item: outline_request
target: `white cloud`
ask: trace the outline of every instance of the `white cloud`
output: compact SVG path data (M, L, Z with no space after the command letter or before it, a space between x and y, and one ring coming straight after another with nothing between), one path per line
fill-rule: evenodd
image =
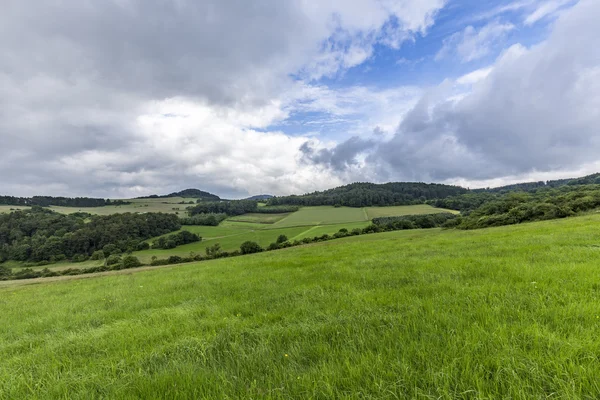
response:
M505 37L507 33L516 28L513 24L494 21L478 29L471 26L466 27L462 32L458 32L444 40L443 46L437 54L436 59L438 61L448 57L456 56L464 62L468 62L480 59L490 54L493 47L497 45Z
M589 0L583 0L576 6L562 13L554 25L550 37L544 42L530 48L519 45L512 46L501 55L487 76L472 85L472 90L457 98L442 100L426 95L401 123L393 139L383 144L370 158L370 163L382 167L381 176L388 176L393 179L414 179L483 182L500 177L506 182L515 177L553 176L565 172L582 170L587 164L596 166L600 149L600 135L597 128L600 124L600 49L595 45L599 34L600 2ZM447 90L447 96L455 96L454 87L446 83L438 90Z
M238 196L263 189L277 193L302 192L335 184L341 181L321 167L298 164L299 147L306 139L264 131L270 124L280 122L298 109L314 107L336 119L350 114L350 103L357 102L355 93L325 93L325 99L306 99L312 106L299 104L296 80L289 78L291 73L309 80L340 73L371 58L374 44L398 47L403 41L426 32L445 0L361 0L352 2L333 0L320 2L271 0L257 3L232 0L178 1L144 0L91 2L69 1L57 2L42 0L33 6L26 2L8 2L0 15L0 146L9 156L0 161L0 183L4 190L17 194L61 194L84 195L124 195L134 192L164 192L190 185ZM360 115L372 113L371 109L404 96L363 91L372 98L356 112ZM320 88L315 96L328 91ZM363 126L373 127L373 120Z
M575 0L550 0L548 1L544 1L537 5L536 9L532 13L528 14L524 21L524 25L532 25L543 19L557 14L557 12L566 6L575 4Z
M476 83L486 78L492 71L494 67L488 67L473 71L458 78L456 82L461 85L471 85Z

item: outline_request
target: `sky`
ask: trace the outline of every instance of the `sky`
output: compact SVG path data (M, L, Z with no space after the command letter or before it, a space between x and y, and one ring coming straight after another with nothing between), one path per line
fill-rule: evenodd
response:
M600 171L600 0L176 0L3 0L0 27L0 195L51 195L126 198L197 187L230 199L265 193L276 195L300 194L356 182L420 181L456 184L471 188L580 176Z

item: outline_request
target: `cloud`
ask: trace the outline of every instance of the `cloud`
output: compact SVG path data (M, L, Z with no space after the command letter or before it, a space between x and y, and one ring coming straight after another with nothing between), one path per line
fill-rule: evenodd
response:
M270 0L257 3L238 0L140 0L91 2L42 0L33 6L28 2L8 1L0 15L0 146L4 151L0 166L0 183L5 193L17 194L109 195L120 196L168 191L193 186L235 196L264 191L279 193L301 192L341 182L323 166L300 164L302 155L298 148L308 139L290 136L268 127L283 122L299 105L297 85L318 86L317 79L338 74L371 58L374 46L400 46L403 41L426 33L445 0L362 0L349 3L339 0L316 2ZM336 99L332 104L342 113L349 109Z
M556 15L560 10L569 5L573 5L576 1L572 0L551 0L549 1L544 1L536 7L534 11L527 15L524 21L524 25L532 25L545 18Z
M453 92L456 88L450 83L446 82L432 94L427 94L407 115L399 126L392 140L383 144L369 156L368 163L375 165L394 179L440 180L470 182L483 181L501 177L527 176L532 173L553 173L577 170L598 160L600 149L600 136L597 128L600 124L600 51L595 44L599 33L597 21L600 16L600 2L587 0L564 12L556 22L549 38L544 42L529 49L519 45L512 46L501 55L487 76L477 81L469 92L456 97Z
M367 140L354 136L332 148L326 148L316 149L311 142L305 142L300 146L300 150L303 154L303 159L310 164L319 164L324 165L337 172L344 171L352 167L360 164L358 156L375 147L376 143L374 140L370 139Z
M448 57L457 57L464 62L469 62L480 59L490 54L493 47L497 45L505 37L507 33L516 28L513 24L494 21L478 29L468 25L462 32L458 32L443 41L443 46L436 55L436 60L441 60Z

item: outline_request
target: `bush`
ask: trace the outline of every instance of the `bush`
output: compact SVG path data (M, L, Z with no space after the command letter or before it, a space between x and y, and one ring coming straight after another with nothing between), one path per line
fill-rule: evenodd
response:
M115 255L113 254L106 258L105 264L108 266L112 266L121 264L121 258L119 255Z
M288 240L287 236L282 234L283 235L279 235L276 241L277 244L280 244L288 241Z
M12 270L9 268L5 266L0 265L0 280L5 280L9 279L12 275Z
M183 261L182 257L178 256L170 256L168 259L168 263L170 264L174 264L181 263Z
M280 245L279 244L274 242L275 243L271 243L267 248L267 250L272 251L272 250L276 250L280 248Z
M257 253L263 251L262 247L257 243L252 241L247 241L241 244L240 248L241 254L248 254Z
M190 232L185 230L179 231L181 232L164 237L159 238L153 243L152 248L165 249L171 249L177 247L177 246L195 242L198 242L202 240L202 238L196 234Z
M122 265L123 269L136 268L142 265L142 264L137 257L130 255L128 255L122 258Z
M219 243L217 243L212 246L207 247L205 250L207 257L211 258L215 258L219 257L222 251Z
M88 261L88 257L86 255L82 254L76 254L72 259L72 261L76 263Z
M100 260L105 258L105 255L103 251L102 250L98 250L91 254L90 260Z
M136 246L136 250L139 251L146 250L150 248L150 246L148 242L141 242L137 245Z

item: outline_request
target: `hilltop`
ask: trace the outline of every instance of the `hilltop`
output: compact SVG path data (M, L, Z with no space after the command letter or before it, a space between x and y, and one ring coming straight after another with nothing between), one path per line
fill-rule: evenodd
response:
M205 201L220 201L221 199L220 197L214 194L194 188L190 188L175 192L165 195L154 195L139 197L136 199L155 198L170 198L175 197L190 198L194 198Z

